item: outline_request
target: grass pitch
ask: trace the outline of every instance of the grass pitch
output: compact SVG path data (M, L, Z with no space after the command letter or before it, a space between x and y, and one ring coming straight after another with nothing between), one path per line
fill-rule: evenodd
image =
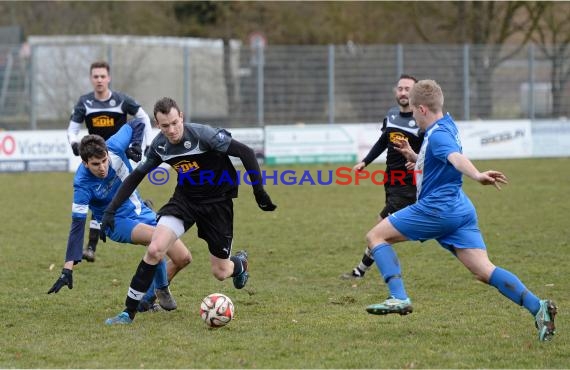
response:
M384 203L384 189L368 181L356 186L271 185L266 188L279 208L271 214L258 209L248 186L240 186L240 196L235 202L235 250L246 248L250 255L250 279L245 289L235 291L230 280L219 282L210 274L207 247L193 229L182 238L193 254L194 262L177 276L170 288L178 301L177 311L139 314L132 326L106 327L103 320L121 311L132 274L144 251L143 247L100 242L95 264L82 263L74 269L74 290L63 289L56 295L46 295L62 267L69 229L72 194L72 174L1 174L2 224L0 231L0 310L2 319L0 341L0 368L566 368L570 365L568 331L570 244L569 158L477 162L478 168L504 170L511 183L500 192L465 179L465 189L475 204L492 262L516 273L535 294L554 299L559 307L555 341L539 344L533 320L527 311L504 298L493 288L476 281L452 256L432 241L421 244L409 242L397 245L407 289L414 303L414 313L408 316L375 316L365 313L365 306L383 300L388 293L376 270L371 270L362 281L345 281L337 278L357 263L364 248L364 237ZM231 297L236 307L236 318L222 329L208 329L199 316L200 299L213 292L221 292ZM160 206L170 197L174 183L154 187L146 179L141 188L142 195ZM313 172L338 166L308 166ZM299 172L303 167L287 167Z

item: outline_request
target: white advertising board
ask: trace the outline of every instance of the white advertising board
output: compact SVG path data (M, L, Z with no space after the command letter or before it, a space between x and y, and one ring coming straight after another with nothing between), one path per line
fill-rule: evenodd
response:
M365 158L382 134L381 129L381 123L372 124L368 123L369 124L343 124L342 126L345 131L351 135L356 144L356 157L354 163L358 162ZM373 161L373 163L386 163L386 150L380 156Z
M320 163L354 162L356 158L357 146L356 142L347 130L341 125L323 125L318 124L312 125L266 126L265 149L266 164Z
M67 137L65 131L0 131L0 172L10 172L31 171L35 172L50 171L69 171L69 160L73 155L72 151L67 141Z
M264 148L264 132L263 128L259 127L260 128L241 128L227 129L231 134L233 138L246 145L247 145L253 149L255 153L257 159L260 164L264 162L265 157ZM235 157L230 157L234 165L242 165L241 160Z
M533 150L533 145L531 125L531 121L527 120L517 120L515 121L475 121L463 122L459 121L457 124L463 149L463 153L471 159L523 158L532 156Z
M533 157L566 157L570 156L570 121L566 120L550 120L552 121L545 120L543 121L534 121L532 127L533 149Z

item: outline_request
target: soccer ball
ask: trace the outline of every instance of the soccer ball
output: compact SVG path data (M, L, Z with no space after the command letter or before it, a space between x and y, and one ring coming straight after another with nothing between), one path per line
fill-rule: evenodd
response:
M229 297L220 293L213 293L203 299L200 308L200 315L203 321L210 327L216 328L224 326L230 322L234 315L234 307L233 303Z

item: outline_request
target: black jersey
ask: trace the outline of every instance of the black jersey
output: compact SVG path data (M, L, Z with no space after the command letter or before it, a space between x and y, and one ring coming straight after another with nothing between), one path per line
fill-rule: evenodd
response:
M237 197L238 191L237 173L229 157L226 153L231 141L231 134L225 130L201 124L191 123L185 123L183 138L178 144L171 144L161 132L154 138L146 155L136 169L147 174L162 163L168 163L177 173L178 179L175 193L180 192L193 201L204 203L213 202Z
M110 97L103 101L95 99L94 92L82 95L79 99L73 110L70 120L79 124L85 121L86 126L89 134L96 134L101 136L106 140L116 133L125 124L128 115L135 116L140 106L134 99L127 95L119 92L112 91Z
M408 172L405 166L406 160L394 147L394 142L401 139L407 140L414 151L419 152L423 139L423 133L420 133L416 122L413 118L412 112L400 112L399 107L393 107L388 112L383 121L382 134L363 161L367 165L377 158L383 151L387 149L387 156L386 165L388 174L395 170ZM413 185L413 173L408 173L404 180L406 185ZM386 186L403 186L398 182L386 181Z

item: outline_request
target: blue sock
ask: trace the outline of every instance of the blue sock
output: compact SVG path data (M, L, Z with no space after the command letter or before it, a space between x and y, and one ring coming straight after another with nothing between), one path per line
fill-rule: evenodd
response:
M534 316L540 310L540 300L530 291L526 287L517 276L510 272L499 267L496 267L490 277L489 284L493 286L499 290L499 292L517 304L523 306Z
M408 298L401 275L401 270L398 258L390 243L384 243L376 246L372 249L371 253L382 277L388 286L391 295L395 298L404 300Z
M163 288L168 286L168 280L166 266L166 258L162 259L157 266L151 285L141 300L149 302L153 300L155 296L155 289L159 288Z

